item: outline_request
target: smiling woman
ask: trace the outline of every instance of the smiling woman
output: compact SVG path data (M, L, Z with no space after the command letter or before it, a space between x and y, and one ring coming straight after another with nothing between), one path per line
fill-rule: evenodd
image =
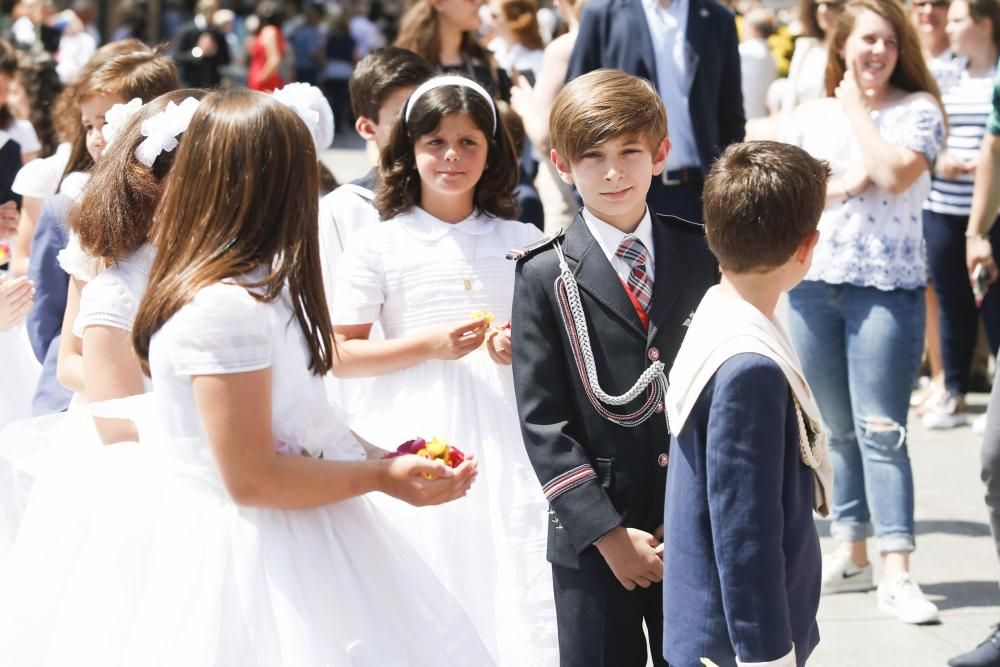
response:
M913 479L906 444L909 389L921 357L926 277L921 211L930 183L929 169L940 151L945 127L938 90L924 60L917 35L898 0L853 0L846 5L834 31L826 73L826 98L799 107L784 138L831 164L833 170L819 227L821 234L809 275L790 295L790 333L822 412L837 482L834 488L832 533L842 547L824 561L823 592L869 589L873 584L866 539L873 517L884 568L878 596L879 606L908 624L936 620L938 611L909 576L909 554L914 550Z

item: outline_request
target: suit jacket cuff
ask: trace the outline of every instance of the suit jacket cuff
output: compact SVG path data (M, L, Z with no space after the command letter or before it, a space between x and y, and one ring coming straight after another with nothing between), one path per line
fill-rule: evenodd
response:
M623 518L616 509L607 494L595 478L591 478L549 500L550 504L556 514L557 524L566 530L570 541L578 554L591 547L597 540L622 523Z
M766 662L744 662L737 658L736 662L738 667L797 667L794 644L791 650L785 655L778 659Z

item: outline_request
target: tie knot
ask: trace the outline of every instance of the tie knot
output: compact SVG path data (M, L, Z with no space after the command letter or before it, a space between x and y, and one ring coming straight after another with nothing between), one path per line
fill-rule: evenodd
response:
M648 262L648 252L644 244L638 238L632 237L626 237L621 243L616 252L617 256L625 261L632 266L639 264L645 266Z

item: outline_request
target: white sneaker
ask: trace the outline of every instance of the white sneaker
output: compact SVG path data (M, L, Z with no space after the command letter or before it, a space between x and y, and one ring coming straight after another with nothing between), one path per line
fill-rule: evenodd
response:
M849 554L839 550L824 557L822 568L822 594L833 594L838 593L867 591L873 589L873 570L870 562L862 566L857 566Z
M941 399L939 403L923 415L922 422L924 428L935 430L944 430L966 425L969 420L966 410L964 396L953 392L948 392Z
M930 623L938 620L938 609L934 604L925 598L918 585L912 580L908 574L902 574L889 581L884 581L878 585L878 605L881 610L896 615L899 620L905 623L916 624Z

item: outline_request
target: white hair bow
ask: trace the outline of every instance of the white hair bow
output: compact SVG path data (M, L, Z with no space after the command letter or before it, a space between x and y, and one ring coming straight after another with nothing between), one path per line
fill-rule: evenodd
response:
M102 134L105 141L106 147L111 145L119 135L123 127L127 124L128 120L140 110L143 104L141 98L134 98L126 104L115 104L106 112L105 117L106 124L102 127Z
M173 151L178 145L178 136L186 130L199 104L198 100L188 97L179 106L172 101L168 103L165 110L146 120L140 125L140 132L146 138L135 150L134 154L137 160L148 168L152 168L157 156L164 151L169 152Z
M303 120L310 132L315 144L317 154L332 143L334 136L334 115L328 101L319 88L310 84L302 83L291 83L278 90L274 91L272 95L279 102L289 107Z

